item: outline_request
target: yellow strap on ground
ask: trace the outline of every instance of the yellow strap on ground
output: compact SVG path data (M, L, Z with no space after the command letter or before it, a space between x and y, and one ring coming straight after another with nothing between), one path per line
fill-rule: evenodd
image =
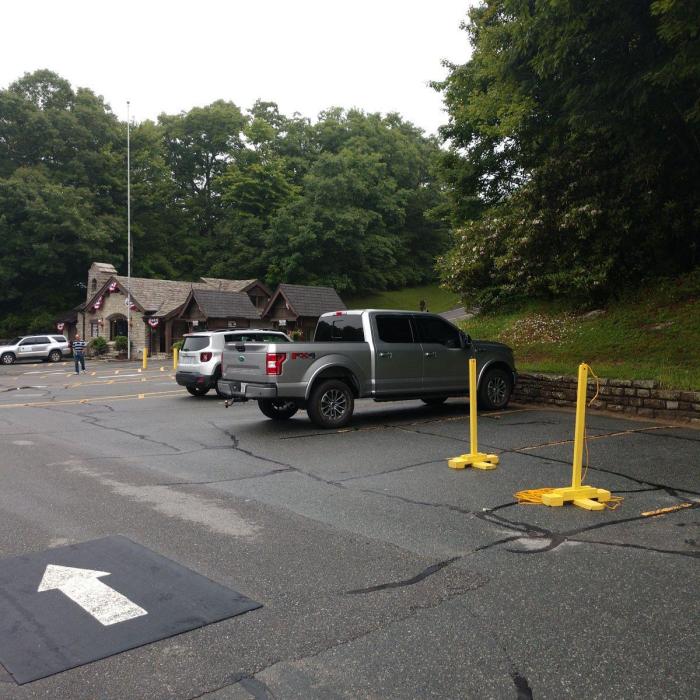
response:
M542 504L542 495L550 492L554 490L553 486L547 488L533 489L520 491L515 494L514 495L519 504Z
M542 504L542 498L543 494L550 493L556 489L552 487L546 487L537 489L523 490L516 493L514 495L518 502L518 504ZM609 500L605 502L605 506L607 509L614 510L620 506L623 500L623 497L617 496L611 496Z

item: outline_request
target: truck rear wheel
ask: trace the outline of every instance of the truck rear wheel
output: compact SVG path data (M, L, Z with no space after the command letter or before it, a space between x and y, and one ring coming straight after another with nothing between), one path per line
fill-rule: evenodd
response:
M289 401L281 399L264 399L260 398L258 402L259 409L265 416L273 420L287 420L297 413L298 409L298 405L293 401Z
M345 382L335 379L329 379L318 384L311 393L307 409L308 416L317 426L324 428L338 428L347 425L351 420L354 408L354 399L351 389Z

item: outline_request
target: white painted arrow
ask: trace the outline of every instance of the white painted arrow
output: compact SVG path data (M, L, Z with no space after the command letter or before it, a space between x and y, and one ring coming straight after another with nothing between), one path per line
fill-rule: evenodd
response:
M107 626L148 614L146 611L121 594L100 581L99 578L110 575L109 572L91 570L48 564L38 589L39 592L57 589L99 621L102 625Z

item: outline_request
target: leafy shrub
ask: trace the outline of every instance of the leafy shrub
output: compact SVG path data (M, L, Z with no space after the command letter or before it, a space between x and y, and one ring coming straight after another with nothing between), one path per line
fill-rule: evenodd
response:
M99 355L105 353L107 349L107 342L104 337L98 336L90 341L88 347L92 355Z
M183 340L180 340L176 342L171 346L171 351L178 350L178 352L181 350L184 342Z
M119 352L126 352L128 347L128 336L120 336L115 337L114 345L116 350Z

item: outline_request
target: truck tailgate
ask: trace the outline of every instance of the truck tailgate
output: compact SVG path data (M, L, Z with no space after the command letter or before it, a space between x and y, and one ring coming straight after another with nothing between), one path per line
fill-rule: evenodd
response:
M266 360L268 352L275 352L275 346L264 343L247 343L234 345L227 344L224 351L222 361L222 377L228 379L234 379L246 381L267 381Z

